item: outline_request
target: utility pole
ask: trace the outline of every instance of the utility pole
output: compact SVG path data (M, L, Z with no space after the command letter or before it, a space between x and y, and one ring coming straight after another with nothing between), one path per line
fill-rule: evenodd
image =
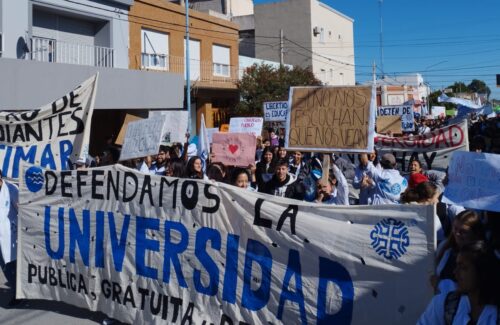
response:
M186 51L186 102L188 114L188 126L187 132L191 134L191 125L192 121L191 116L191 96L190 91L191 93L190 76L190 44L189 21L189 0L185 0L185 5L186 37L185 43ZM195 129L196 131L196 126Z
M283 29L280 29L280 67L283 67L284 63L284 44Z
M380 28L380 61L382 76L383 79L384 77L384 63L383 52L383 25L382 8L383 0L379 0L379 8Z

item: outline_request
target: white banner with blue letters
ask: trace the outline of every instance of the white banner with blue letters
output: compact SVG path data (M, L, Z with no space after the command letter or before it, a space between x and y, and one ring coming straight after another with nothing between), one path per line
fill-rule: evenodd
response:
M297 201L265 195L226 185L198 180L170 178L140 173L119 165L94 169L65 171L51 171L32 166L24 168L20 186L17 298L58 300L92 310L98 310L123 322L138 324L408 324L416 322L433 294L427 278L433 268L433 206L419 205L340 207Z
M23 161L54 170L63 170L70 169L72 164L79 159L87 159L88 151L91 121L94 105L98 75L94 75L66 95L45 106L33 110L10 112L0 112L0 168L4 177L14 180L18 179L20 165Z

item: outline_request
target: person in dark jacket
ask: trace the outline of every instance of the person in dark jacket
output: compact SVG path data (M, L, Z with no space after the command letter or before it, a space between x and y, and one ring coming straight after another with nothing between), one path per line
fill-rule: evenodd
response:
M305 189L301 181L297 181L297 180L295 175L288 173L288 161L282 160L277 163L274 174L270 181L266 182L258 191L276 196L289 198L299 200L303 200L305 195Z

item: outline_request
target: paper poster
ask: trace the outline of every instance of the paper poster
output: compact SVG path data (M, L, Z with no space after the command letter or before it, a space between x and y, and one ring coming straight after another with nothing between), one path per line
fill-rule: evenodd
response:
M449 167L448 176L449 181L444 193L443 202L461 206L472 209L500 212L500 155L493 154L457 151L453 153Z
M255 163L256 141L256 137L247 133L216 133L213 135L212 152L214 156L213 162L220 162L228 166L240 166L245 167Z
M376 108L374 89L370 86L347 86L343 87L326 86L322 87L292 87L290 91L290 99L291 105L289 118L287 122L287 134L285 140L285 146L290 150L316 151L329 152L335 151L356 152L372 152L373 146Z
M265 102L263 103L264 115L264 119L266 122L281 121L286 121L287 116L288 112L288 101L276 101L274 102Z
M207 128L206 131L207 131L207 135L209 143L213 143L213 134L221 132L219 130L219 128Z
M385 116L401 116L401 130L406 132L410 132L415 131L414 116L414 108L410 105L405 105L401 106L382 106L378 107L378 118Z
M186 140L186 135L188 124L188 112L184 110L180 111L167 111L151 112L150 118L155 118L159 116L165 116L165 122L161 144L165 145L169 145L175 143L179 143L183 144Z
M167 117L164 114L156 117L137 121L129 123L127 129L120 157L120 161L148 156L157 154L161 143L163 139L162 136Z
M432 113L432 117L435 119L440 118L442 117L443 119L446 115L446 107L442 106L433 106L431 111Z
M119 321L132 324L416 324L433 294L428 278L434 267L433 205L386 205L374 207L347 207L315 204L270 196L211 181L172 178L146 174L118 165L98 168L58 172L46 171L34 166L24 169L20 187L19 222L17 272L17 298L56 300L94 311L100 311Z
M230 118L229 131L231 133L250 133L256 137L261 135L262 131L263 123L263 118L253 117L246 117L242 118Z

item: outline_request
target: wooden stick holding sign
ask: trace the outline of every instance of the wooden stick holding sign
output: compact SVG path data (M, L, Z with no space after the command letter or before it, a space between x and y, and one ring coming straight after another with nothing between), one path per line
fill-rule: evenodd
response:
M323 157L322 170L321 184L327 184L329 181L330 161L330 155L329 153L325 153Z

